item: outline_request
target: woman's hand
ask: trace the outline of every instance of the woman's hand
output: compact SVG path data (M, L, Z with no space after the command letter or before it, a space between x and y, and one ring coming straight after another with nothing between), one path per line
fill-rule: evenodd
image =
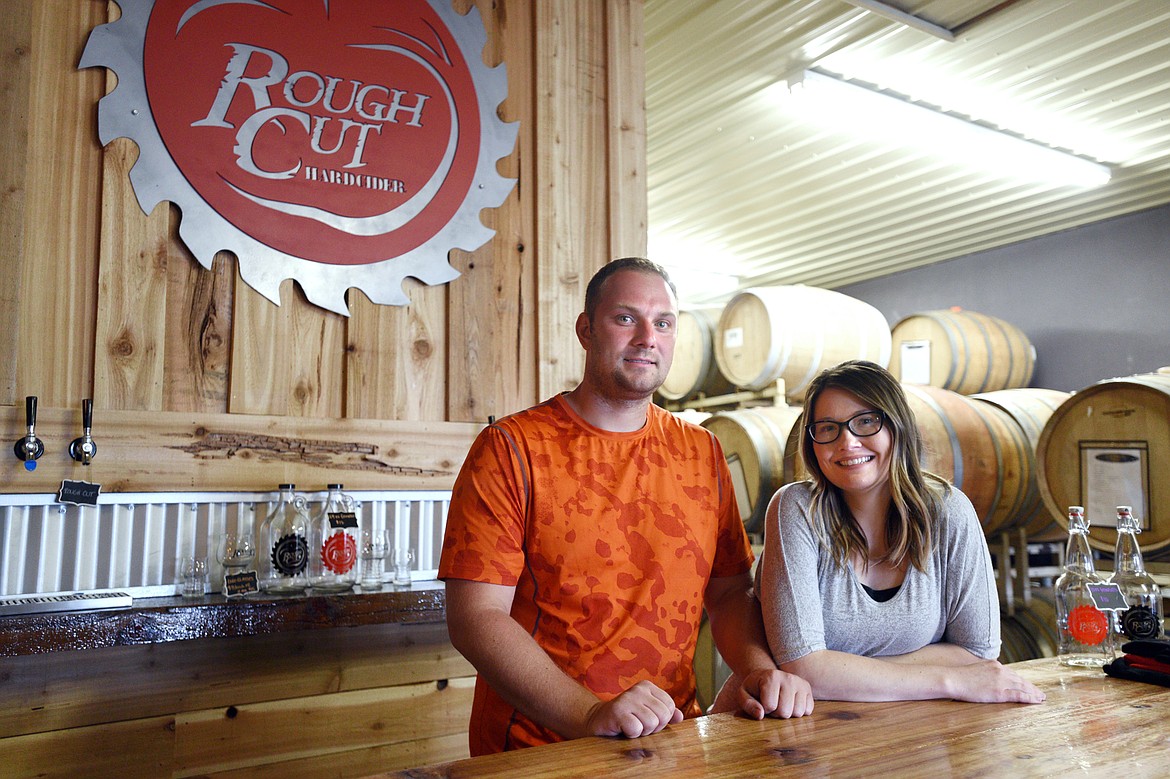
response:
M954 686L950 696L957 700L988 703L1007 702L1036 704L1043 702L1046 697L1044 693L1013 670L993 660L983 660L968 665L952 666L948 686Z

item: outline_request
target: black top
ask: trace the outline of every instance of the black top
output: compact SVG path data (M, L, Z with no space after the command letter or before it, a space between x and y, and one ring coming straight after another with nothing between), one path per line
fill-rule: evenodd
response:
M888 589L876 590L869 587L863 584L862 586L868 595L876 602L884 602L889 600L896 595L900 588L900 585Z

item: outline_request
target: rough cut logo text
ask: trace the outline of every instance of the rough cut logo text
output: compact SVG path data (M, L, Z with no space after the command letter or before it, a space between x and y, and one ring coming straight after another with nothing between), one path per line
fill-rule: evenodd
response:
M109 66L118 74L118 87L100 103L99 130L103 143L124 135L141 147L140 163L130 177L144 211L165 199L177 203L183 211L182 238L206 267L218 249L235 251L245 280L277 303L282 279L297 279L310 301L345 314L344 292L358 286L375 302L406 303L400 284L407 275L440 284L457 276L445 258L450 248L475 249L492 235L478 220L480 209L500 204L515 182L499 177L495 165L514 145L515 126L500 123L495 110L507 92L502 67L489 68L481 64L486 35L475 10L463 17L451 9L450 0L399 0L391 4L343 0L119 0L123 18L93 30L80 66Z

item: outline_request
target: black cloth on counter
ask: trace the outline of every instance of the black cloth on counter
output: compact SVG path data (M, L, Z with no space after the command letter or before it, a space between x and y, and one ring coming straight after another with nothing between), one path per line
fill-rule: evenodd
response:
M1105 665L1103 671L1110 676L1170 687L1170 639L1143 639L1127 642L1122 647L1125 655Z

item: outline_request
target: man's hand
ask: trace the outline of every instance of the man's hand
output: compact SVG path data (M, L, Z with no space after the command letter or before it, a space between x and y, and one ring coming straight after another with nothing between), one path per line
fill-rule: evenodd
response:
M739 708L748 716L758 720L766 716L778 718L800 717L813 713L814 703L811 686L801 677L776 669L759 669L746 676L738 690Z
M590 711L586 726L590 734L598 736L614 736L623 735L629 738L635 738L660 731L668 725L681 722L684 716L669 695L649 681L641 681L609 701L600 702Z

